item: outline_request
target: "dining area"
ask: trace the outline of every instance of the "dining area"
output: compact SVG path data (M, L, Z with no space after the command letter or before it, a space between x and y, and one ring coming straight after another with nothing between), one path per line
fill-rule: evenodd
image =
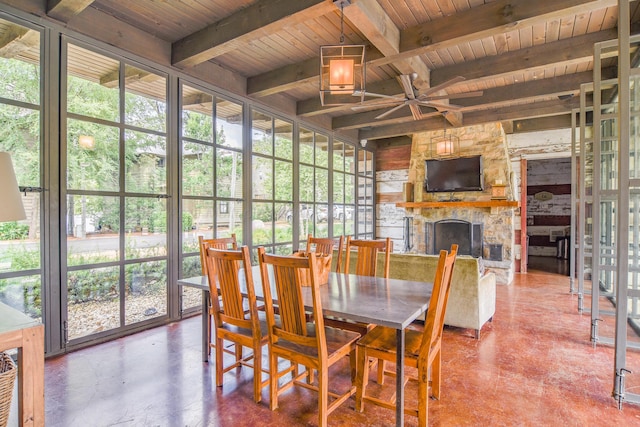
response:
M200 239L202 275L178 280L178 286L202 290L202 361L215 366L215 385L224 390L226 382L224 376L228 371L253 370L253 401L276 411L281 404L280 395L292 394L289 389L299 387L317 392L316 425L331 425L331 412L351 399L354 410L365 413L371 402L395 414L395 425L405 425L405 415L416 418L418 425L428 425L428 400L440 398L441 341L444 317L457 248L454 243L449 252L441 251L435 277L423 282L389 278L389 258L393 249L390 239L370 240L317 238L308 235L306 249L287 256L270 254L260 246L257 251L257 265L252 265L248 246L239 247L234 236L220 239ZM348 364L350 382L335 388L330 373L334 364ZM391 388L391 398L382 400L377 394L366 393L370 378L379 385L385 385ZM405 385L410 377L417 383L417 404L405 406ZM379 256L382 260L382 271L377 272Z
M634 425L640 415L637 406L627 405L621 412L610 398L610 360L613 350L606 346L593 347L582 331L589 326L589 318L575 313L575 297L567 292L567 276L532 269L525 275L518 275L511 286L497 286L495 320L486 326L482 340L475 340L473 330L445 326L443 331L441 399L429 401L429 424L434 426L469 425L479 426L506 425L552 425L562 422L571 425ZM201 316L193 316L170 324L90 347L63 356L48 358L45 362L45 417L47 426L79 427L88 425L163 426L281 426L316 425L318 421L317 392L295 386L279 397L279 410L270 411L268 389L262 388L262 403L254 402L252 369L237 369L224 375L224 387L215 386L215 362L203 362ZM327 417L330 425L367 426L382 427L396 424L395 412L368 403L363 412L355 411L355 398L350 398ZM351 387L350 359L343 358L329 370L333 387ZM379 386L372 371L367 389L390 397L395 387ZM409 382L405 394L406 405L417 405L416 385ZM405 416L405 425L417 425L417 417ZM589 354L590 368L586 369L580 359ZM269 363L265 347L263 361Z

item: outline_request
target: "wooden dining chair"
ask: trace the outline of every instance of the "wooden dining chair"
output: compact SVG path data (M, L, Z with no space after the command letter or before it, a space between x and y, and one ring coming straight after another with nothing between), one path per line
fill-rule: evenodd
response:
M449 294L452 274L457 253L458 246L453 244L449 253L443 249L440 254L425 324L423 332L405 328L405 353L404 360L405 366L417 368L417 378L408 378L418 382L418 409L405 409L405 413L418 417L418 425L427 427L428 415L428 389L431 388L431 394L434 399L439 399L440 395L441 373L441 344L445 313ZM356 404L356 410L361 412L364 408L364 402L368 401L390 409L395 409L395 393L389 402L365 394L368 381L368 372L365 367L370 357L396 362L396 330L388 327L377 326L358 342L358 356Z
M261 387L267 385L268 381L262 382L262 348L268 341L266 326L266 322L259 320L251 267L249 250L247 246L242 246L241 250L226 250L209 248L206 253L206 261L212 309L211 314L214 319L216 334L216 386L223 386L223 374L231 370L243 366L253 367L254 373L254 400L258 403L261 399ZM224 367L224 353L234 354L236 358L235 362L228 366ZM225 340L233 342L236 348L235 352L226 351L223 343ZM252 348L252 354L246 357L242 357L242 352L236 349L244 347ZM242 282L246 283L246 289L243 295Z
M220 249L230 249L237 250L238 248L236 237L235 233L229 237L205 239L204 236L198 236L200 255L202 274L203 276L207 274L205 258L207 249L211 248Z
M368 276L372 277L377 275L377 260L379 252L385 252L385 258L382 277L389 278L390 260L390 255L393 250L393 243L390 238L375 240L363 240L353 239L349 235L346 240L346 255L344 272L349 275L350 269L351 257L355 251L357 254L357 258L355 270L355 275ZM329 319L327 324L333 327L344 328L358 332L364 335L372 329L376 325L339 319ZM378 383L384 383L384 366L385 362L382 359L377 362L378 378ZM375 360L371 366L375 367Z
M207 270L206 253L209 248L222 249L230 249L237 250L238 247L235 233L230 236L231 237L205 239L202 235L198 236L200 254L201 268L203 277L207 275ZM213 349L211 336L212 332L212 325L211 316L209 316L207 326L207 341L208 355L211 354L212 347ZM209 301L209 311L210 313L212 308L211 301Z
M335 271L337 273L341 273L342 260L344 245L344 236L340 236L337 241L332 238L322 238L314 237L309 233L307 240L306 251L307 253L312 252L326 254L333 254L334 248L337 249L337 255ZM335 247L337 242L337 248Z
M325 327L322 312L316 256L313 252L306 257L272 255L265 253L264 247L258 247L258 254L266 309L270 357L269 369L270 379L270 409L275 410L278 406L278 396L293 385L297 385L318 391L319 426L327 426L327 416L356 391L353 385L341 395L328 390L328 376L329 368L345 356L350 356L352 373L355 368L355 343L360 335L354 332ZM286 359L295 364L303 365L308 369L281 387L278 380L282 375L278 370L278 358ZM302 291L302 277L309 273L312 299L313 322L307 322ZM317 386L301 380L314 370L318 371ZM272 297L277 299L280 320L276 323ZM272 266L275 295L272 295L272 286L268 266ZM333 399L330 403L329 396Z
M384 269L382 277L389 278L390 255L393 250L393 243L390 238L378 240L361 240L353 239L348 235L346 242L346 248L345 265L344 272L349 274L350 270L351 257L355 247L357 253L357 259L355 271L355 275L368 276L377 276L377 260L379 251L385 253Z

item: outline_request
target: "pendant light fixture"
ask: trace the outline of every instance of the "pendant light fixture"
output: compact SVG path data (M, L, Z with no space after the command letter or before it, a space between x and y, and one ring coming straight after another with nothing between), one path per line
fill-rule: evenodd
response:
M450 158L455 156L458 151L459 142L459 138L451 133L447 133L446 123L447 124L446 116L444 119L444 126L443 135L434 137L431 140L431 152L433 158ZM445 111L442 116L446 115Z
M322 106L335 105L340 105L360 103L364 101L365 87L365 45L344 45L344 7L351 4L350 0L335 0L334 4L340 7L341 15L341 32L339 45L325 45L320 47L320 97Z

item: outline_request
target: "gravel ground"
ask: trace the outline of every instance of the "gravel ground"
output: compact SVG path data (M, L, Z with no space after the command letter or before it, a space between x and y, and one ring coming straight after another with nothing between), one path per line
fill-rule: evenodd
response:
M70 304L68 308L68 327L69 339L73 339L115 328L120 327L119 312L119 300L115 299L111 301L93 301ZM127 325L167 314L167 299L165 294L141 294L125 296L125 321ZM201 291L194 289L186 289L183 293L183 307L199 307L201 303Z

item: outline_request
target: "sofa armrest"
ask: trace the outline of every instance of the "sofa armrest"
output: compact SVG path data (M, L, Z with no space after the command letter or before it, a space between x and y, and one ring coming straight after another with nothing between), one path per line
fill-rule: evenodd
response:
M480 325L483 325L487 321L492 318L495 313L496 303L496 277L494 273L490 272L480 277L478 285L479 305L478 316Z

